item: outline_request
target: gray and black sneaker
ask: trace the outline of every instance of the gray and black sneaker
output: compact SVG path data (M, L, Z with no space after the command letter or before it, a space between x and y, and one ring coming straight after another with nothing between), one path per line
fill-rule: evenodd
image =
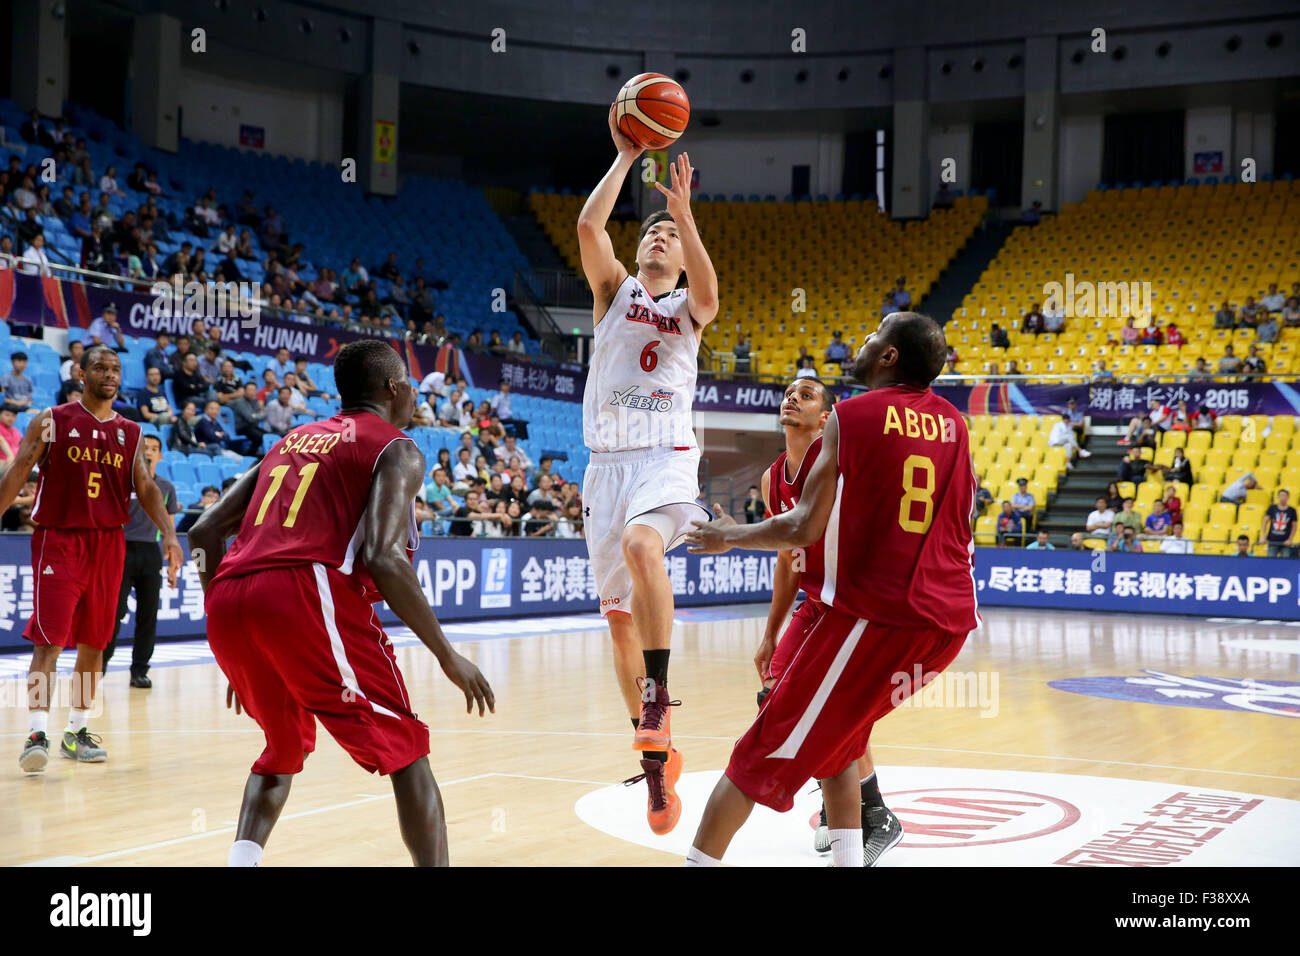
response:
M864 867L874 867L883 854L898 844L904 836L904 831L896 816L886 807L870 807L864 806L862 812L862 821L864 852Z
M65 731L60 751L65 757L83 762L104 762L108 756L106 750L100 746L101 738L97 735L91 734L85 727L75 734Z
M26 773L35 773L43 771L46 767L48 759L49 740L44 732L33 732L25 741L24 748L19 759L20 769Z
M829 835L829 831L825 807L823 803L820 813L819 822L814 835L814 848L817 853L829 853L831 849L831 839Z

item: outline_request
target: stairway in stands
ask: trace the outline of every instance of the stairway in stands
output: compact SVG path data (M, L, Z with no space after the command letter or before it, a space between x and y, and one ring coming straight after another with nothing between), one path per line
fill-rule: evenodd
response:
M500 218L533 269L573 271L551 241L534 215L528 213L521 215L502 215Z
M961 307L963 301L1012 232L1013 224L986 220L984 226L976 232L950 263L930 293L921 304L921 310L942 324L946 324L955 310Z
M1068 547L1070 536L1074 531L1084 531L1087 515L1094 510L1096 498L1104 494L1108 483L1118 480L1119 463L1127 453L1127 446L1117 446L1116 440L1122 430L1117 422L1102 422L1094 420L1093 429L1086 448L1093 453L1090 458L1079 460L1060 482L1055 497L1038 521L1038 529L1048 530L1050 542L1058 548Z

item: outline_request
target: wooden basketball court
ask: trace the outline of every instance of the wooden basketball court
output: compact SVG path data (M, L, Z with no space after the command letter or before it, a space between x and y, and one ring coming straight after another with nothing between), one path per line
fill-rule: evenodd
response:
M985 628L974 633L950 670L984 677L983 691L959 704L902 708L878 724L872 741L882 788L892 807L916 795L895 795L918 775L956 789L1038 794L1105 824L1064 838L1052 851L1137 822L1122 790L1133 781L1162 785L1169 795L1231 792L1269 799L1214 818L1235 820L1187 852L1186 863L1213 857L1253 865L1266 828L1271 835L1266 862L1300 864L1300 827L1278 832L1276 813L1295 821L1300 802L1300 760L1294 718L1300 715L1300 628L1277 624L985 608ZM620 791L604 790L639 771L604 629L596 616L448 626L460 650L477 662L498 693L496 715L466 717L462 698L425 649L396 635L397 655L419 716L431 726L431 763L442 790L454 865L680 865L712 778L755 713L756 674L750 659L760 636L765 608L751 605L679 612L671 669L674 737L692 781L681 825L663 841L650 835L644 820L645 784ZM4 659L0 793L0 864L224 865L247 771L263 745L254 723L225 709L225 681L203 645L159 645L151 690L129 689L123 653L103 685L104 714L90 723L110 753L104 765L79 765L54 753L44 774L25 776L16 765L28 720L22 690L23 659ZM323 730L266 850L264 866L407 865L388 782L358 769ZM958 828L947 851L912 846L914 829L931 811L918 804L903 820L908 837L881 866L974 863L960 842L983 843L996 862L1022 863L1035 834L988 839ZM817 866L806 812L813 794L782 819L790 849L773 835L774 861ZM1135 692L1161 697L1160 703L1095 696L1048 686L1051 680L1133 677ZM1148 673L1258 681L1242 707L1230 693L1182 684ZM64 702L53 710L50 731L60 731L68 713ZM933 830L919 841L937 847L948 831ZM1034 773L1009 788L1005 770ZM759 837L776 815L750 821ZM1080 797L1069 792L1074 782L1092 787Z

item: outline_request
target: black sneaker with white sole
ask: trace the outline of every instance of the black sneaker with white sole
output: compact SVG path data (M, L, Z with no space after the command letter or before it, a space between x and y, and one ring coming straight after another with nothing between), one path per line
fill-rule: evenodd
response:
M903 828L895 815L886 807L868 807L864 805L862 812L862 821L864 852L864 867L874 867L882 855L900 842L904 834Z

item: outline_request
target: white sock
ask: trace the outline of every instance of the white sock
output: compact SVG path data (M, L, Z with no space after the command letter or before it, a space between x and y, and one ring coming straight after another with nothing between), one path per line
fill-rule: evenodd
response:
M240 840L232 844L228 858L228 867L254 867L259 866L263 851L263 847L252 841Z
M87 726L87 710L74 708L70 710L68 724L65 732L76 734Z
M848 867L862 868L864 864L862 830L856 827L855 829L830 829L829 833L834 863L835 868Z
M30 733L48 733L49 715L49 711L45 710L34 710L29 712L30 722Z
M685 861L684 866L691 867L719 867L721 864L721 860L713 858L693 847L689 851Z

